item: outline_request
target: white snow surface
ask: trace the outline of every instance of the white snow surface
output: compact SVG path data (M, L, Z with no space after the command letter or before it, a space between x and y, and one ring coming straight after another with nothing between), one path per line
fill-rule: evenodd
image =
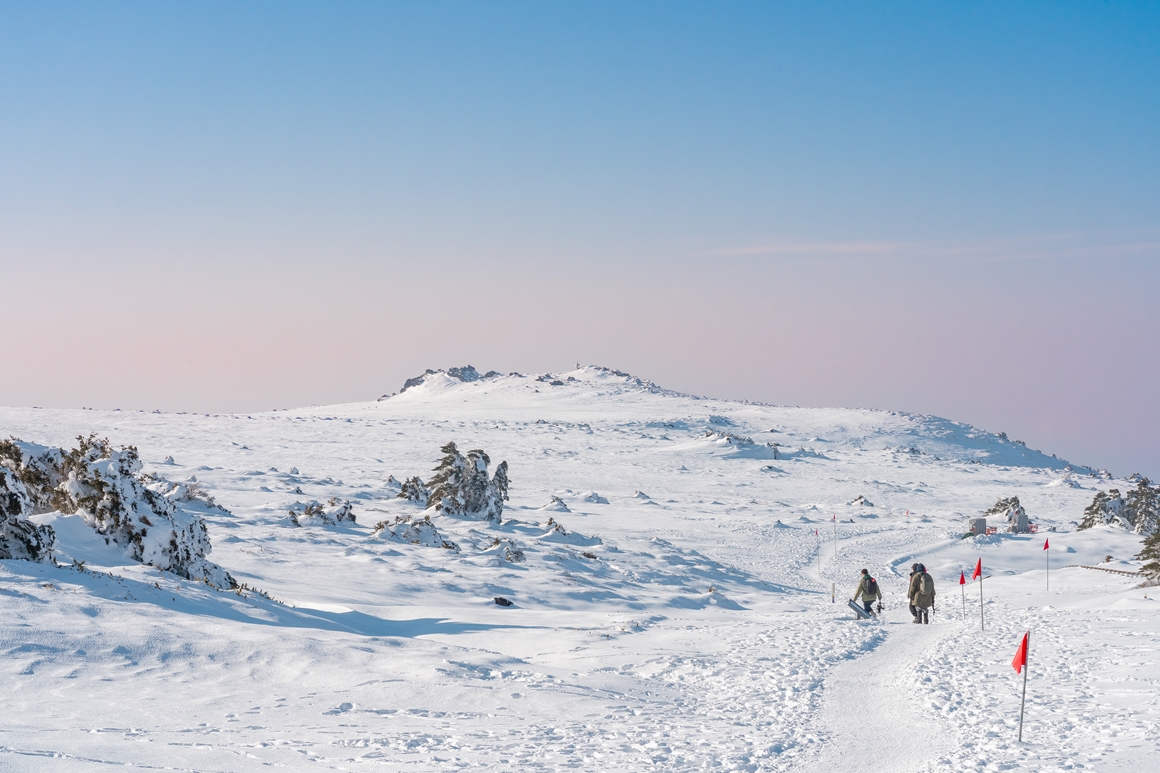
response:
M963 424L927 416L864 410L790 408L690 397L605 369L584 368L550 377L494 376L467 382L439 376L375 402L235 416L0 408L0 435L60 446L91 432L139 449L145 468L178 482L192 477L227 510L205 510L214 560L245 586L227 593L128 560L74 515L34 515L57 530L59 564L0 560L0 679L6 701L0 728L0 770L88 771L119 767L197 771L317 770L1124 771L1152 769L1160 757L1160 590L1138 587L1140 536L1112 527L1074 531L1096 490L1131 486ZM393 478L427 477L448 440L510 464L511 496L501 524L445 516L399 498ZM967 520L1007 496L1018 496L1040 533L963 538ZM934 574L939 594L931 625L912 625L902 595L910 566L920 560ZM887 609L880 619L858 623L845 605L864 566L879 579ZM357 522L286 524L288 509L304 499L351 501ZM1024 631L1032 631L1024 742L1016 741L1021 682L1009 663ZM980 586L957 582L982 557L985 630L980 630Z

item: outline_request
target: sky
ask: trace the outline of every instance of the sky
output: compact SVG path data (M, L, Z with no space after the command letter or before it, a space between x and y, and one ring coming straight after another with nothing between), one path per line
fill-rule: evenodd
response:
M558 372L581 362L623 369L680 391L793 405L882 408L938 414L1008 435L1078 463L1160 478L1160 303L1160 7L1153 3L580 3L0 2L0 291L7 324L0 404L225 412L373 399L426 369L468 364L501 371Z

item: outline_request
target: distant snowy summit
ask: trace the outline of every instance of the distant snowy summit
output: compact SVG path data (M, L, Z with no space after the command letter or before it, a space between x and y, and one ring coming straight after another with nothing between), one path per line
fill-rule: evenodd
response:
M1101 474L1030 447L1002 432L994 433L942 417L889 410L787 406L741 400L717 399L678 392L617 369L588 365L566 372L534 374L483 372L470 365L428 371L406 380L399 392L378 398L380 410L421 411L432 404L466 406L493 419L586 425L621 408L638 418L633 431L661 434L672 452L702 454L775 461L832 459L833 454L854 451L888 453L898 463L952 461L963 463L1036 468L1088 476ZM1090 484L1073 476L1066 479L1083 488Z
M417 387L428 386L433 392L450 385L501 379L511 379L530 380L550 386L562 386L591 379L586 377L622 380L626 386L636 387L649 392L675 394L648 380L639 378L618 370L599 366L583 366L572 372L558 374L550 373L527 375L515 372L505 374L493 370L482 374L472 365L444 369L427 369L423 374L406 380L398 393L382 395L378 400L382 401Z

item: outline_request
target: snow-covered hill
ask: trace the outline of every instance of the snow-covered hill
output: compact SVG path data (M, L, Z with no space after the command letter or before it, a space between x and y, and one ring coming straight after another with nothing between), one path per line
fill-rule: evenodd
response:
M985 770L1126 769L1156 756L1160 622L1153 602L1132 573L1141 538L1119 528L1074 529L1097 490L1133 486L973 427L934 417L892 412L771 406L682 395L621 372L596 367L545 375L482 373L468 367L426 373L379 401L241 416L0 408L0 435L64 449L90 433L138 449L147 474L205 492L219 507L186 503L207 526L214 562L240 585L225 592L139 562L96 532L81 514L41 513L30 520L55 529L57 563L0 560L0 681L9 697L0 749L5 770L90 770L121 763L188 770L327 769L453 769L482 766L503 770ZM403 480L430 477L448 441L508 463L510 495L499 522L441 512L400 496ZM962 538L969 519L1016 495L1041 533ZM940 584L934 624L910 626L901 590L913 561L924 561ZM863 566L878 576L887 598L884 620L858 624L844 605ZM1034 637L1025 744L1015 743L1019 682L1007 663L1027 627ZM958 574L983 558L987 628L980 632L978 587L959 597ZM1049 591L1045 571L1044 535L1051 538Z

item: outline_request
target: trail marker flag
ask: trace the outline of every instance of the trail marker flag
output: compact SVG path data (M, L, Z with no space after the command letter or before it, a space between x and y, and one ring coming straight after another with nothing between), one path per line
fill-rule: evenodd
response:
M1017 673L1022 673L1022 669L1027 665L1028 655L1029 631L1023 638L1014 656L1011 664Z
M1022 739L1022 733L1026 694L1027 679L1028 671L1029 642L1030 632L1028 631L1024 636L1019 647L1016 652L1011 664L1017 673L1022 672L1024 678L1023 683L1019 727L1019 734L1018 738L1021 743Z
M982 575L982 569L981 558L979 558L975 568L972 576L972 580L976 580L981 579Z
M1049 539L1045 539L1045 543L1043 549L1044 550L1048 550L1049 548Z

